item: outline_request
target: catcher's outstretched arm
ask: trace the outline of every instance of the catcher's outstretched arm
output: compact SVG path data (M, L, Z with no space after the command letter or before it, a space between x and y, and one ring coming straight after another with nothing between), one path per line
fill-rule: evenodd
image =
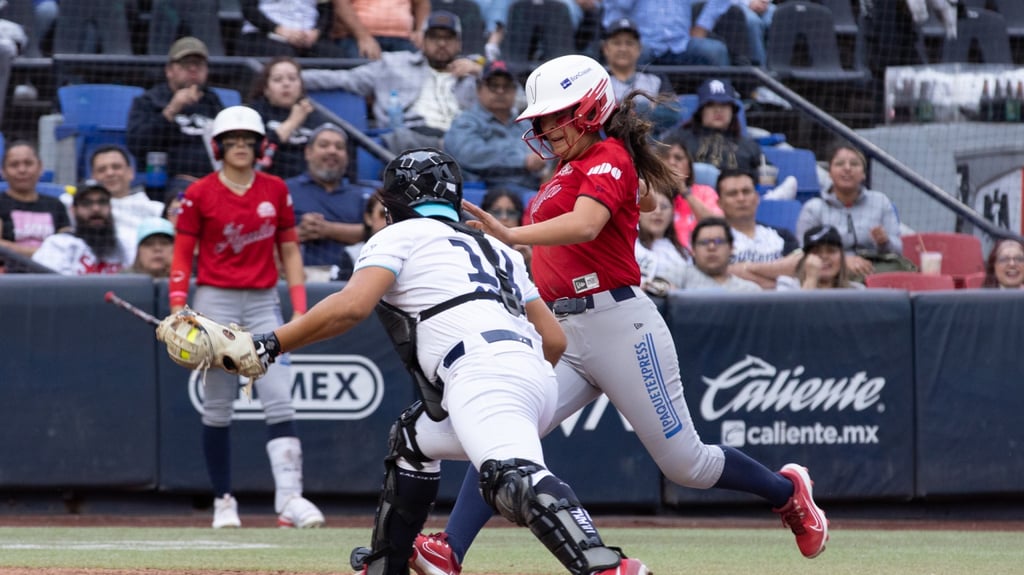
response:
M280 352L289 352L313 343L334 337L347 331L368 317L373 311L376 305L396 279L394 273L382 267L367 267L356 271L342 290L331 295L319 302L304 315L289 322L274 331L280 346Z

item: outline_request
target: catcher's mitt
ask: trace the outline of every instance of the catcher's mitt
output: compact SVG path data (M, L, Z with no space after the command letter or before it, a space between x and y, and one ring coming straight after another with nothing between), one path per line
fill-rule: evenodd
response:
M252 335L234 324L224 326L186 307L182 310L163 319L156 329L156 338L166 344L168 354L173 361L186 368L204 370L214 367L221 368L230 373L238 374L254 379L263 376L266 372L267 367L262 360L254 344Z

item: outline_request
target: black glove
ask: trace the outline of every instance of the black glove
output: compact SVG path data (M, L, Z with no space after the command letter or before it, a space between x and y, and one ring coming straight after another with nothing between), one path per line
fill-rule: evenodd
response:
M274 363L276 358L281 352L281 347L276 335L274 332L253 335L253 342L259 359L265 368Z

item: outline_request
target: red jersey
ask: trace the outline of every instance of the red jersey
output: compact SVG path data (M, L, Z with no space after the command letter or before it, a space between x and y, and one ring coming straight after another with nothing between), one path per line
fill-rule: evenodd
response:
M543 186L530 204L528 224L545 221L573 210L577 197L586 196L599 202L609 210L611 217L594 240L578 244L553 246L534 246L531 271L544 301L552 301L560 297L576 297L619 287L640 284L640 273L634 252L634 247L638 232L639 211L638 176L631 158L619 139L608 138L590 148L580 157L568 163L560 163L553 178Z
M198 241L198 257L197 284L230 289L268 289L277 285L278 271L275 263L274 250L281 234L295 227L295 218L291 197L284 181L277 177L255 171L255 180L244 196L233 193L219 180L218 173L214 172L194 183L187 189L177 224L177 233L195 236Z

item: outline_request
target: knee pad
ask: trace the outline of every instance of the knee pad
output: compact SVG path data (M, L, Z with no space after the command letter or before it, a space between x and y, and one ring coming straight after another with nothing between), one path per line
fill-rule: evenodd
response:
M528 460L513 459L503 461L487 460L480 467L480 488L485 501L504 517L517 524L528 527L537 539L574 575L588 575L596 571L618 566L621 560L620 553L604 545L588 513L582 507L571 488L553 475L546 476L534 485L533 475L546 468Z

